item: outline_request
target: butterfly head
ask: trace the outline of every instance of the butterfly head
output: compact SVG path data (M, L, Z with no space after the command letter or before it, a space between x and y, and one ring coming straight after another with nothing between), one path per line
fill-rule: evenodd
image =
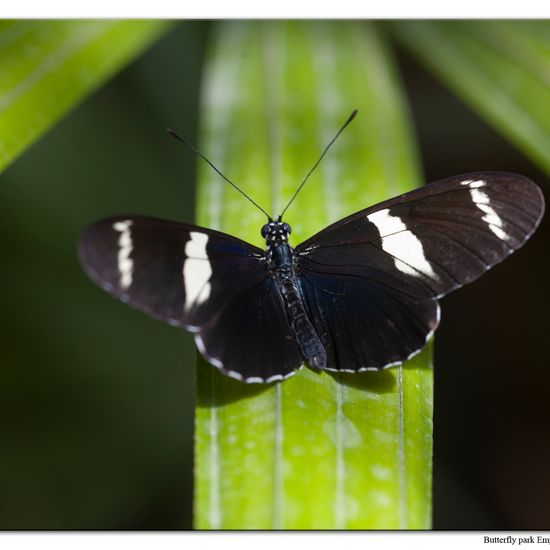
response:
M261 235L266 241L266 245L271 245L283 243L288 243L288 238L291 233L291 229L290 225L279 220L277 221L271 221L263 226L261 230Z

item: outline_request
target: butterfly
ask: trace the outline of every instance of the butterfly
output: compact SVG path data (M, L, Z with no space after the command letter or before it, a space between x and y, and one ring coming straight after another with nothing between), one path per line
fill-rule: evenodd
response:
M544 213L544 199L540 188L525 176L503 172L477 172L446 178L364 209L334 223L294 248L288 243L292 228L281 218L330 146L355 115L355 110L321 155L279 217L275 219L237 187L187 141L173 132L269 218L260 230L266 244L264 250L228 234L195 225L141 216L119 216L98 221L85 230L79 245L80 262L93 281L118 298L156 318L191 332L201 354L224 374L248 383L268 383L286 379L305 363L317 371L354 372L377 370L400 364L422 350L440 322L439 298L474 280L523 245L536 229Z

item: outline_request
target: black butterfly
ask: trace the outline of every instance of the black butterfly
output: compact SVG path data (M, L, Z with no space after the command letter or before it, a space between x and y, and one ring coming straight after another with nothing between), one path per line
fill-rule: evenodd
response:
M80 259L91 278L107 291L158 319L191 331L202 355L225 374L246 382L271 382L287 378L306 361L313 369L346 372L376 370L400 364L420 351L440 322L438 298L475 279L523 245L536 229L544 212L544 200L540 188L524 176L500 172L477 172L445 179L362 210L333 224L293 249L287 242L292 229L280 217L265 224L260 231L266 242L266 251L225 233L188 224L138 216L121 216L97 222L87 229L80 243ZM354 113L326 148L317 163L302 183L301 188L334 140L353 117Z

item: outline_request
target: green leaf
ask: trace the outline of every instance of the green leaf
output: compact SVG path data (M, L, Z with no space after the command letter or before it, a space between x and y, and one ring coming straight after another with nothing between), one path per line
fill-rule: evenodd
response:
M317 374L304 367L292 378L274 385L247 385L231 380L200 359L197 374L195 524L200 529L279 529L430 528L431 516L432 384L431 347L400 368L357 374ZM286 215L296 244L342 216L414 187L419 181L419 172L405 105L388 46L375 25L351 22L226 22L216 27L205 69L200 126L201 150L268 211L277 215L320 154L322 149L354 108L359 108L359 116L336 143ZM204 164L199 165L198 223L234 234L263 247L259 231L266 219Z
M414 53L462 98L546 171L550 174L550 120L547 107L550 103L550 77L547 69L550 64L550 35L547 21L411 21L391 23L395 36Z
M4 168L82 99L105 81L169 28L170 23L159 21L111 21L107 20L59 21L25 21L0 21L0 150L0 172Z

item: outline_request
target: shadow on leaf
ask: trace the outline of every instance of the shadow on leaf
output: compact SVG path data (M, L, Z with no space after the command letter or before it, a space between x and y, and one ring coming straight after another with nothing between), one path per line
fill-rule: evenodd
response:
M339 383L356 389L378 393L388 393L393 391L395 387L396 381L394 373L390 370L381 370L379 371L370 371L355 373L341 373L331 372L330 375Z
M199 407L218 407L256 396L271 388L275 384L259 384L255 383L251 384L241 382L223 374L215 367L206 362L202 356L199 356L197 370L197 401L196 405Z

